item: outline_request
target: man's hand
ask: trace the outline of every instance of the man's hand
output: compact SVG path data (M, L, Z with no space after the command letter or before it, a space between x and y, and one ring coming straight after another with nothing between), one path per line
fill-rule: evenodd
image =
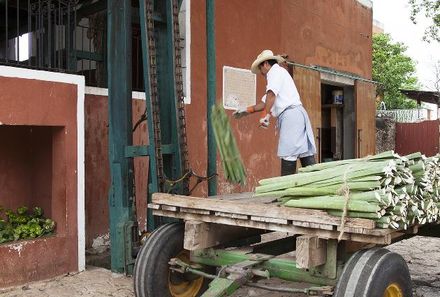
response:
M249 106L251 107L245 107L237 109L233 114L234 118L238 119L247 115L254 112L255 110L253 106Z
M267 129L269 127L270 123L270 114L266 114L262 119L261 117L259 121L260 123L260 127L263 128Z

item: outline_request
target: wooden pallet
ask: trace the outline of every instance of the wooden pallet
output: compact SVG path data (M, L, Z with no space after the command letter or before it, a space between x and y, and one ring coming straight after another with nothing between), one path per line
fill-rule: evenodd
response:
M337 239L340 234L341 218L329 215L325 211L284 207L278 205L274 197L252 197L252 193L248 193L202 198L159 193L154 193L151 202L148 207L153 210L153 215L220 224L292 233L314 235L322 238ZM375 229L375 224L373 220L354 218L347 218L342 239L350 241L364 242L385 245L391 243L392 238L396 236L395 231L390 229Z

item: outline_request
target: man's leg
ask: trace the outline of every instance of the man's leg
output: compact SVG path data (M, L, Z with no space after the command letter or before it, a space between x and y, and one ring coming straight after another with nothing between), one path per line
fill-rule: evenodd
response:
M312 156L308 156L306 157L300 158L302 168L303 167L305 167L316 164L316 162L314 156L315 155L310 155Z
M289 161L282 159L281 160L281 176L293 174L297 173L296 172L296 161Z

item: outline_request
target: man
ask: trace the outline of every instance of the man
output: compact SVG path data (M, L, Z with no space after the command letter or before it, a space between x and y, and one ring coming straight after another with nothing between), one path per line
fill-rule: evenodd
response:
M263 97L262 102L252 106L238 109L234 114L235 119L255 112L262 111L267 113L260 120L261 127L268 127L272 116L277 118L277 126L279 130L279 139L277 155L281 158L281 175L296 174L296 163L299 158L303 167L310 165L315 164L315 160L314 155L316 152L313 133L309 118L305 110L302 105L299 94L292 78L286 69L277 64L285 61L281 56L275 56L271 50L264 50L258 56L251 66L251 71L255 74L260 73L267 79L266 93Z

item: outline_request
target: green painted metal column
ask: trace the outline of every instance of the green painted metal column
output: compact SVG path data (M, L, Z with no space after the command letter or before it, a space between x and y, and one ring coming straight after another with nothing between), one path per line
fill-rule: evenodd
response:
M208 130L207 134L208 150L208 159L207 176L211 176L216 173L216 145L211 122L211 111L216 102L216 62L215 55L216 57L215 46L215 0L206 0L206 29L207 51L207 118L207 124ZM214 177L208 180L208 196L217 195L217 177Z
M108 42L107 46L108 56L109 122L109 157L111 177L111 187L109 191L110 230L111 248L111 265L112 271L129 273L127 263L131 260L127 254L127 230L134 219L133 208L133 159L125 157L125 148L132 144L132 111L131 106L132 96L131 92L132 71L131 58L132 52L131 29L131 1L121 0L108 0Z

